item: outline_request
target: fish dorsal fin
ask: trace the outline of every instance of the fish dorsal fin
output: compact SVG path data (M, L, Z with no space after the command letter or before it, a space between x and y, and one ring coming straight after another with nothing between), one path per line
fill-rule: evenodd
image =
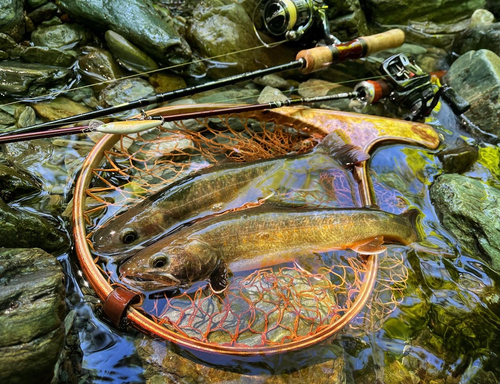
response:
M219 294L225 291L228 285L228 271L226 262L224 260L220 260L220 261L215 269L212 273L209 278L209 282L211 290L216 294Z
M353 250L361 254L365 254L369 255L383 253L386 249L386 248L383 244L384 241L383 236L379 236L372 239L367 242L362 243L352 247Z
M369 159L370 155L360 147L351 143L348 136L337 131L334 131L330 133L317 145L315 150L320 151L325 151L330 156L341 164L342 166L347 167L358 164Z

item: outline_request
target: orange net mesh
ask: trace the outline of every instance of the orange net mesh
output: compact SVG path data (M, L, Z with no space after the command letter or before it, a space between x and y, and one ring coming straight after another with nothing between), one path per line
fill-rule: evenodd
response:
M161 292L144 293L144 299L138 309L149 316L151 320L183 336L213 345L245 347L285 345L303 338L309 338L333 325L346 315L364 290L371 289L365 282L367 268L365 260L352 251L339 251L309 256L303 260L252 271L237 272L232 275L227 290L222 294L214 294L204 281L185 289L173 289ZM225 161L245 162L311 151L318 141L287 126L250 118L244 114L169 123L145 133L122 137L112 149L104 152L102 167L92 170L94 177L87 194L85 217L88 223L87 240L89 247L93 249L92 234L130 204L135 204L154 192L194 171ZM357 186L350 173L339 168L326 171L310 169L303 173L307 181L285 186L279 197L281 201L305 206L356 207L361 205ZM379 273L377 297L371 303L372 313L378 319L388 315L395 307L400 299L399 294L406 280L405 268L396 252L389 252ZM95 261L112 286L122 285L117 275L117 261L96 257ZM398 197L379 186L382 201L393 210ZM376 323L372 315L371 323Z

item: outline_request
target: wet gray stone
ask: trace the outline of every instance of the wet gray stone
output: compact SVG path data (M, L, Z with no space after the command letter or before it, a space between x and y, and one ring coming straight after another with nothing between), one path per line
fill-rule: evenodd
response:
M36 8L41 6L47 3L49 1L47 0L27 0L27 1L31 8Z
M16 42L8 35L4 33L0 33L0 50L4 51L9 52L16 48L17 46Z
M254 32L252 19L247 13L242 5L232 1L206 0L199 3L193 12L193 18L187 37L191 45L199 51L203 57L218 57L214 60L221 62L221 67L209 69L209 75L215 78L219 78L286 62L295 59L283 54L281 45L270 50L260 49L250 50L236 54L229 54L262 45L257 38Z
M257 100L258 103L267 103L277 101L281 101L288 100L288 97L282 93L279 89L271 87L272 86L266 86L262 91Z
M74 24L59 24L61 25L41 26L39 27L32 33L31 38L33 42L36 46L43 46L51 48L70 49L74 48L79 45L85 44L88 38L86 31L80 25Z
M22 0L0 0L0 32L5 33L12 37L14 40L19 41L21 40L25 32L25 26L23 9L24 1Z
M68 69L37 64L22 63L11 61L4 61L0 63L0 94L19 95L24 95L33 96L46 93L48 89L57 88L65 85L68 81L72 74Z
M0 236L3 246L12 248L19 247L26 248L39 247L49 252L60 252L69 248L69 243L67 235L56 227L55 224L38 214L11 207L5 203L1 198L0 200Z
M378 24L387 25L402 25L411 20L440 22L438 23L455 22L466 17L470 17L476 9L486 8L487 0L473 0L465 2L453 0L438 0L430 2L415 2L411 0L403 0L396 2L389 0L365 0L363 9L366 15L369 15L370 20Z
M0 331L0 381L4 383L50 383L54 373L54 367L64 344L64 331L65 301L64 276L61 266L55 257L39 249L14 249L0 248L0 307L2 311L0 315L1 326Z
M44 21L50 20L51 18L55 16L58 10L57 6L52 2L47 2L47 3L34 10L28 14L28 16L32 21L35 25L39 24Z
M165 22L160 15L154 8L150 0L128 0L125 7L122 0L60 0L60 7L78 20L90 26L94 29L113 30L124 37L160 63L167 65L181 64L191 61L192 55L190 47L171 24ZM186 71L193 74L195 69L191 68L177 68L176 71Z
M493 23L495 19L495 16L489 11L485 9L479 9L475 11L474 12L471 17L469 28L471 28L475 27L479 25L489 25Z
M500 55L500 23L495 23L490 25L478 25L465 31L457 40L453 50L460 54L464 54L470 51L474 51L482 49L486 49Z
M17 127L26 127L35 124L36 116L35 110L29 106L22 106L16 109L15 118L17 119L16 126Z
M114 56L121 65L127 69L134 72L141 73L157 69L158 64L138 48L123 37L115 32L108 30L105 34L105 38L109 48Z
M90 47L85 47L86 54L80 57L78 61L78 66L79 72L87 83L92 84L99 84L95 87L98 91L107 86L107 84L100 84L99 83L115 80L121 77L121 70L115 62L110 52L100 48Z
M477 134L488 140L493 142L497 141L500 133L500 103L497 102L500 95L500 57L491 51L482 49L478 51L471 51L461 56L453 63L444 79L452 87L465 99L469 102L471 106L469 111L464 114L479 128L469 127L473 133Z
M63 67L70 67L77 60L77 55L75 51L69 50L64 50L56 48L52 48L37 46L28 47L22 51L20 56L22 60L31 63L38 63L48 65L58 66Z
M254 79L253 82L262 86L269 86L275 88L277 88L283 90L289 89L290 87L289 83L284 79L277 75L271 74L265 76Z
M7 202L28 194L40 191L40 187L37 181L30 176L22 172L20 172L11 167L0 164L0 198Z
M102 90L99 96L99 102L102 107L106 107L118 105L150 96L156 93L152 85L145 80L137 78L131 78L118 81L111 84ZM127 116L140 112L135 110L133 111L124 112L122 115Z
M342 41L349 41L356 37L368 35L368 26L367 26L365 14L359 0L328 0L324 3L328 5L327 14L330 21L330 30L336 37Z
M500 272L500 190L490 186L478 180L455 174L446 174L439 177L430 189L430 196L443 226L450 231L465 249L473 256L481 258L492 265L496 270Z
M443 168L446 173L462 173L470 169L475 162L477 161L478 157L478 151L477 147L472 146L465 143L456 147L448 148L438 153L438 157L442 164L443 164Z

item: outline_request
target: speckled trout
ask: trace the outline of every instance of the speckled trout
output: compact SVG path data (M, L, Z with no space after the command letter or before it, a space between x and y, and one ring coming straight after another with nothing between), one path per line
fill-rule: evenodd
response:
M273 191L260 188L252 188L264 177L269 177L281 169L300 168L330 169L336 166L346 167L365 160L370 157L358 147L348 143L334 131L328 135L308 154L288 156L245 163L227 163L218 165L196 172L169 185L109 221L96 231L93 238L94 248L97 254L113 256L117 260L128 256L138 251L144 244L170 232L177 227L204 216L237 208L249 203L254 203L269 196Z
M227 286L227 270L251 270L294 260L300 256L334 250L352 249L362 254L376 254L385 251L384 242L393 242L407 245L419 239L416 222L419 211L414 210L398 215L379 210L364 208L354 209L336 209L330 208L318 209L284 208L269 204L243 211L237 211L205 219L164 238L142 250L120 266L120 273L122 281L146 290L156 290L171 286L186 287L197 281L209 280L213 291L222 291Z

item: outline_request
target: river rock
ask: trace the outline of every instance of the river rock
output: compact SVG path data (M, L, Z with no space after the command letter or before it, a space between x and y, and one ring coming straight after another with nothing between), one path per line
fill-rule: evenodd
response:
M259 96L257 100L258 103L268 103L278 101L283 101L288 100L288 97L282 93L279 89L270 86L266 86L262 91Z
M26 47L22 52L20 56L22 60L31 63L37 63L56 66L63 67L69 67L77 60L77 55L75 51L69 50L64 50L56 48L51 48L38 46Z
M0 248L0 306L2 310L0 317L1 324L0 331L0 381L4 383L50 383L54 373L54 367L63 348L65 334L64 330L65 300L64 274L60 265L56 258L40 249L12 249Z
M23 8L24 2L23 0L0 0L0 31L7 34L17 41L21 40L25 32L25 25Z
M16 42L8 35L4 33L0 33L0 50L6 51L7 53L10 52L16 48L17 46Z
M460 145L455 147L447 148L443 150L438 153L438 157L442 164L443 164L443 168L446 173L462 173L470 169L477 160L479 156L479 152L477 148L471 145L464 143Z
M109 48L116 59L123 67L132 72L141 73L154 70L158 68L156 62L135 46L123 37L115 32L108 30L105 34L105 38Z
M100 90L107 86L107 84L100 84L102 83L118 79L122 76L121 71L117 64L115 62L111 53L101 48L89 47L85 47L84 50L87 53L79 58L78 63L79 72L87 83L91 84L95 84L95 89L99 91Z
M269 74L262 77L257 78L252 81L258 85L265 86L263 87L268 86L282 90L286 90L290 88L288 81L277 75L273 74Z
M359 0L327 0L323 2L330 7L326 10L327 16L330 22L330 30L336 37L342 41L348 41L359 36L365 36L369 34L365 14Z
M50 89L59 89L68 82L72 75L71 71L64 68L41 65L38 64L22 63L10 61L0 62L0 95L34 96L44 94Z
M20 106L15 110L16 126L18 128L27 127L35 124L36 118L36 114L34 109L29 106Z
M67 98L63 97L58 97L50 101L33 104L33 107L37 113L37 114L47 120L55 120L76 115L84 113L91 111L91 109L86 107Z
M460 243L471 255L478 256L492 265L498 272L500 269L500 190L489 186L478 180L455 174L447 174L439 177L430 190L430 196L443 226L454 235Z
M283 63L294 59L282 51L280 47L274 47L271 51L264 48L242 51L262 45L256 36L253 27L253 21L241 4L226 0L202 0L194 10L192 20L188 34L188 39L191 45L199 51L203 57L214 58L220 65L209 70L210 77L219 78ZM233 52L241 52L236 54Z
M35 25L37 25L44 21L45 21L49 20L55 16L58 10L57 6L52 2L47 2L47 3L34 10L28 14L28 16L32 21Z
M0 198L7 202L31 193L38 192L40 189L39 183L30 176L5 165L0 165Z
M339 384L352 382L347 379L351 376L350 365L340 349L333 346L315 347L314 351L308 350L309 355L305 352L279 354L265 357L265 365L258 357L246 361L243 359L225 360L227 366L237 366L237 369L217 369L217 364L213 368L214 360L210 359L211 365L200 363L199 359L186 358L174 352L162 342L145 336L139 336L136 340L135 344L144 369L145 384L164 384L180 381L192 383L234 383L257 384L267 383L280 384L298 384L306 382L311 382ZM316 358L315 362L301 369L300 364L309 359L312 352ZM244 373L250 371L254 371L258 366L259 375ZM282 367L294 367L292 371ZM280 372L279 376L275 372ZM334 354L338 351L338 355Z
M415 2L411 0L403 0L396 3L391 0L367 0L363 2L365 14L369 16L371 22L383 25L403 25L410 21L416 20L421 21L428 21L442 23L453 23L466 17L470 17L476 9L486 8L487 0L473 0L465 2L458 2L454 0L438 0L430 2Z
M187 43L169 23L165 23L161 16L154 8L150 0L129 0L125 7L122 0L59 0L60 7L66 12L95 29L112 30L121 35L133 44L155 59L160 63L170 65L188 63L192 58L192 53ZM187 68L179 67L175 70L180 72L199 73L200 66L192 65Z
M500 133L500 105L497 100L500 96L500 57L491 51L482 49L478 51L471 51L459 57L453 64L445 77L445 81L452 87L459 92L460 95L469 102L471 106L469 111L465 115L479 128L468 127L475 133L488 140L497 141Z
M500 23L495 23L490 25L478 25L465 31L457 40L454 49L457 53L464 54L470 51L484 49L490 50L500 56Z
M151 85L155 88L155 93L163 93L175 90L184 88L187 86L185 81L183 77L171 73L161 72L156 72L151 75L148 80Z
M31 8L37 8L41 6L42 6L48 2L48 0L27 0L27 1Z
M493 23L495 19L495 16L489 11L485 9L477 9L472 15L470 21L469 28L471 28L475 27L479 25L489 25Z
M33 42L36 46L43 46L51 48L70 49L74 48L79 45L85 44L88 39L88 35L84 28L76 24L59 24L61 25L40 26L32 33L31 38Z
M35 247L39 247L49 252L58 252L65 250L69 247L69 243L67 235L48 220L40 215L35 214L31 212L11 207L5 203L1 198L0 200L0 237L2 240L2 246L9 247L21 247L26 248Z
M100 92L99 98L99 102L102 107L107 107L119 105L140 99L146 98L155 94L153 86L143 79L137 78L130 78L115 82L109 85ZM138 113L138 110L133 110L124 112L120 116L124 118ZM149 106L151 109L153 106Z

